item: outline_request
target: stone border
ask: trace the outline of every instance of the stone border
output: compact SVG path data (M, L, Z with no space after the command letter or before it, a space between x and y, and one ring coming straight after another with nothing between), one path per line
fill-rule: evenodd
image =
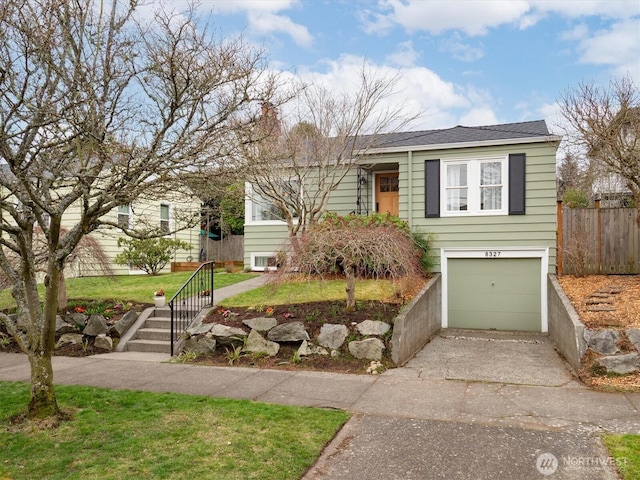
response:
M586 329L585 325L581 322L577 313L559 283L555 274L549 274L547 283L548 307L549 335L559 352L576 372L580 370L582 360L587 350L587 346L584 334Z
M418 351L422 349L441 328L442 322L442 274L436 273L410 303L403 309L393 322L393 332L391 342L391 357L396 366L400 367L406 364Z

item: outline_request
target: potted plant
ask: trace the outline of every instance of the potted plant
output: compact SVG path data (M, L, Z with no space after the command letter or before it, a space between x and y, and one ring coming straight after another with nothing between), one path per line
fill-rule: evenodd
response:
M165 293L163 289L159 289L154 292L154 303L156 307L164 307L165 305Z

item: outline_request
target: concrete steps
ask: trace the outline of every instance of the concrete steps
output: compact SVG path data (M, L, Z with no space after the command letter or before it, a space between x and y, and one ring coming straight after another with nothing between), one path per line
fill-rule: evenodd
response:
M127 352L128 351L166 353L171 353L170 322L170 310L166 307L162 308L156 308L154 312L136 332L133 338L127 342L126 347Z

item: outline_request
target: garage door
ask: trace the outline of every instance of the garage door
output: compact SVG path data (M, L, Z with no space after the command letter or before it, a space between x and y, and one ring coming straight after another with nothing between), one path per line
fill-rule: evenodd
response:
M448 262L448 327L453 328L541 331L541 258L450 258Z

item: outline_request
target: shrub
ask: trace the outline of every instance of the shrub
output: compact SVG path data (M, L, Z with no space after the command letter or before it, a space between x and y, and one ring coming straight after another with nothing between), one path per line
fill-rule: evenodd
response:
M151 275L157 275L159 271L163 269L171 259L171 255L178 250L189 250L193 247L188 243L180 240L164 238L136 239L118 238L118 247L124 246L124 250L116 256L115 261L118 265L131 265L142 270Z
M563 196L562 200L565 205L570 208L585 208L589 207L590 202L587 193L582 190L578 189L568 189Z

